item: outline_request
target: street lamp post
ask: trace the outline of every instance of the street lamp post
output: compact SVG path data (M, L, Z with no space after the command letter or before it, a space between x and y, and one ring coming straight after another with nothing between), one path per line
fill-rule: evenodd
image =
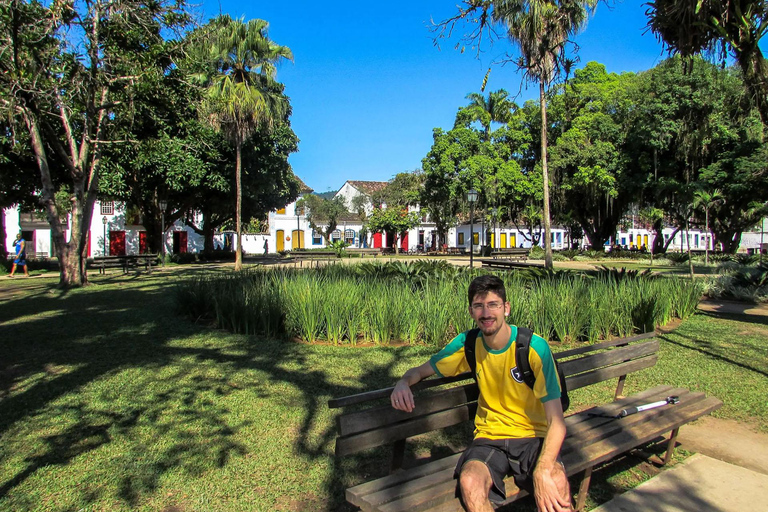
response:
M478 198L478 192L474 189L470 189L467 194L467 199L470 204L470 267L473 268L473 248L474 244L473 221L474 221L473 214L474 204Z
M108 221L107 217L105 215L102 219L103 227L103 256L106 256L107 243L106 232L106 228Z
M162 264L164 267L165 259L165 229L164 214L168 204L166 200L159 201L159 206L161 210L161 252Z

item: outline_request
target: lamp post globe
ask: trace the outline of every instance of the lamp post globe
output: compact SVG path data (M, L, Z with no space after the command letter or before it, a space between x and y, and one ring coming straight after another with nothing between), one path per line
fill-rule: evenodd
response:
M474 204L478 198L478 192L474 189L470 189L467 194L467 200L470 204L470 234L469 232L470 240L470 268L473 268L474 237L473 218L473 214Z

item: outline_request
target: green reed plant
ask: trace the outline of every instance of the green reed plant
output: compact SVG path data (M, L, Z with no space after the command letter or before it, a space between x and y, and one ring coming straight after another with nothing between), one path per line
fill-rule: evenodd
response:
M315 269L262 269L234 274L222 274L180 281L176 289L178 312L197 320L211 321L219 327L245 334L356 344L360 340L375 343L402 342L441 345L458 333L474 327L467 309L466 293L470 280L486 270L453 271L438 265L374 264L364 263L356 266L332 265ZM510 310L509 323L531 327L539 334L553 340L594 340L626 336L664 324L674 317L686 318L694 313L702 290L701 283L675 277L657 278L647 273L610 269L594 272L524 272L500 273L506 284Z

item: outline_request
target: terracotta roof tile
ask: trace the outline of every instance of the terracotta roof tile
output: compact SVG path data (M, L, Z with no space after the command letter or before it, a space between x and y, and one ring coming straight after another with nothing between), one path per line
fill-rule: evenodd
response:
M383 190L388 184L388 182L374 181L355 181L349 180L348 183L360 191L370 195L371 194Z
M294 178L298 181L300 188L300 192L301 194L305 194L313 192L314 190L305 184L298 176L294 174Z

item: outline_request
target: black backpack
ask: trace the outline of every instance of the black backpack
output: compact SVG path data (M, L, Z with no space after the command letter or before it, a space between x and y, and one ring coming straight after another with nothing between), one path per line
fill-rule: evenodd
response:
M523 381L529 388L533 390L535 382L535 377L529 363L529 350L532 337L533 331L527 328L522 327L518 327L517 336L515 341L516 345L515 358L517 368L521 375ZM465 357L476 381L476 359L475 348L476 340L480 332L479 327L468 331L465 346ZM553 358L561 387L561 403L564 412L569 408L570 402L567 392L565 376L553 356Z

